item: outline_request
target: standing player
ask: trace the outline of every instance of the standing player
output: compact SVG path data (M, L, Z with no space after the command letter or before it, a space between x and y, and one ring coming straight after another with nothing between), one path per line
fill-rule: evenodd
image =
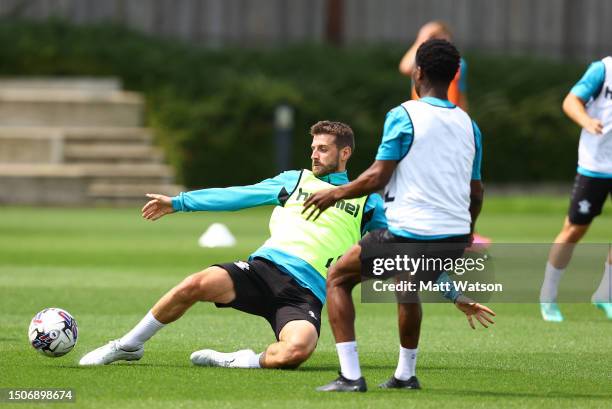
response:
M319 336L322 305L325 301L325 280L327 269L333 260L358 241L364 232L387 226L381 197L375 194L341 202L316 222L308 221L302 216L303 202L312 194L320 190L348 183L346 164L354 149L354 136L350 126L337 122L321 121L312 126L312 170L288 171L254 185L216 189L206 189L184 193L172 198L160 195L148 195L151 199L141 211L145 219L156 220L165 215L180 211L231 211L262 205L276 205L270 220L271 237L245 261L214 265L188 277L162 297L136 326L122 337L85 355L80 361L80 365L101 365L120 360L139 360L143 355L145 342L166 325L179 319L191 306L200 301L214 302L219 307L231 307L244 312L264 317L271 325L278 342L268 346L264 352L258 354L251 350L243 350L232 353L222 353L210 350L195 351L190 360L197 365L239 368L295 368L307 359L315 349Z
M452 42L452 32L446 23L442 21L431 21L421 27L418 33L417 38L413 44L405 54L401 60L399 66L399 72L411 78L416 67L415 60L416 52L419 46L424 42L431 39L441 39ZM468 69L467 62L461 56L459 68L449 85L447 98L451 102L465 111L468 112L467 83L467 73ZM477 248L481 249L491 243L491 238L483 236L475 232L473 233L473 243L477 245ZM419 98L413 82L411 90L411 99L415 100Z
M563 273L570 261L575 244L585 235L593 219L600 214L608 195L612 196L612 57L608 56L602 60L592 63L578 83L570 90L563 103L563 109L567 116L582 127L579 145L579 155L577 173L572 193L569 211L561 231L557 236L550 251L540 295L542 317L547 322L563 322L563 316L556 302L559 282ZM612 249L604 265L604 274L599 286L592 297L593 304L605 312L608 319L612 319Z
M366 391L367 387L359 365L354 326L355 314L351 291L362 280L360 260L361 253L380 244L403 243L431 244L444 243L455 243L455 251L448 257L459 258L469 240L482 205L483 193L480 173L481 155L481 134L476 125L465 112L447 100L447 90L459 66L460 56L456 48L446 40L428 40L421 45L416 54L416 68L412 77L420 100L406 102L390 111L385 120L382 142L373 165L351 183L312 195L304 205L305 212L314 205L309 217L319 211L319 216L336 201L359 196L384 188L389 228L370 233L346 253L330 268L327 285L329 319L335 339L341 367L340 376L334 381L320 388L319 391ZM422 312L420 303L398 303L398 319L400 334L400 349L398 366L393 376L380 387L420 389L415 373ZM495 315L489 308L476 303L458 301L456 306L466 314L472 327L474 317L485 327L494 321L486 314Z

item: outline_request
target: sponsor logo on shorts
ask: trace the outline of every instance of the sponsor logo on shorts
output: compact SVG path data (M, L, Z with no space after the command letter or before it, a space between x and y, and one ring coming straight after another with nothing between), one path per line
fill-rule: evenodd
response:
M579 208L578 212L582 214L589 214L591 205L591 203L587 200L586 199L579 202L578 203Z
M309 310L308 313L312 318L318 321L318 319L313 311Z
M238 261L233 263L242 270L245 271L250 269L250 267L248 263L243 261Z

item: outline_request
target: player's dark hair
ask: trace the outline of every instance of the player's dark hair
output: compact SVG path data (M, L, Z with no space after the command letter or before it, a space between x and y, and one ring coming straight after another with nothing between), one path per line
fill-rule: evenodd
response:
M454 78L459 68L460 60L460 55L454 44L442 39L433 39L425 42L418 48L415 61L417 66L421 68L425 76L432 84L439 85L448 85Z
M335 143L339 150L347 146L351 148L351 152L355 150L355 140L353 131L350 126L341 122L327 121L320 121L316 123L311 127L310 132L311 136L322 134L335 135Z

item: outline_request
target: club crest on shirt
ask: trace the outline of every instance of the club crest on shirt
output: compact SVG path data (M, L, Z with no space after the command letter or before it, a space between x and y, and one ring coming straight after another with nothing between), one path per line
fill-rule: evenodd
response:
M588 200L585 199L579 202L578 201L579 209L579 213L584 214L589 214L590 210L591 204Z

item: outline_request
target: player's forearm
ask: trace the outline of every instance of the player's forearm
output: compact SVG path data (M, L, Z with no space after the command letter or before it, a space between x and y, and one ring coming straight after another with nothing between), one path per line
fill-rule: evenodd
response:
M257 206L277 204L278 193L259 185L252 185L250 186L242 186L223 188L213 188L184 192L172 198L173 209L177 211L234 211Z
M562 108L566 115L582 128L586 128L589 121L592 118L587 114L584 103L580 98L573 94L569 93L564 100Z
M399 66L399 71L404 75L408 76L412 75L412 72L414 68L414 64L416 53L418 46L416 41L411 47L405 54L401 60Z
M347 199L359 197L379 191L385 186L389 179L390 175L386 175L385 169L379 165L379 161L376 161L373 165L361 174L358 178L351 182L336 189L336 194L335 198L338 200L343 199Z
M443 297L453 302L455 302L458 297L463 294L461 292L455 289L454 282L450 277L447 272L442 272L436 281L437 284L440 284L440 288L444 288L447 290L442 290L440 291Z

